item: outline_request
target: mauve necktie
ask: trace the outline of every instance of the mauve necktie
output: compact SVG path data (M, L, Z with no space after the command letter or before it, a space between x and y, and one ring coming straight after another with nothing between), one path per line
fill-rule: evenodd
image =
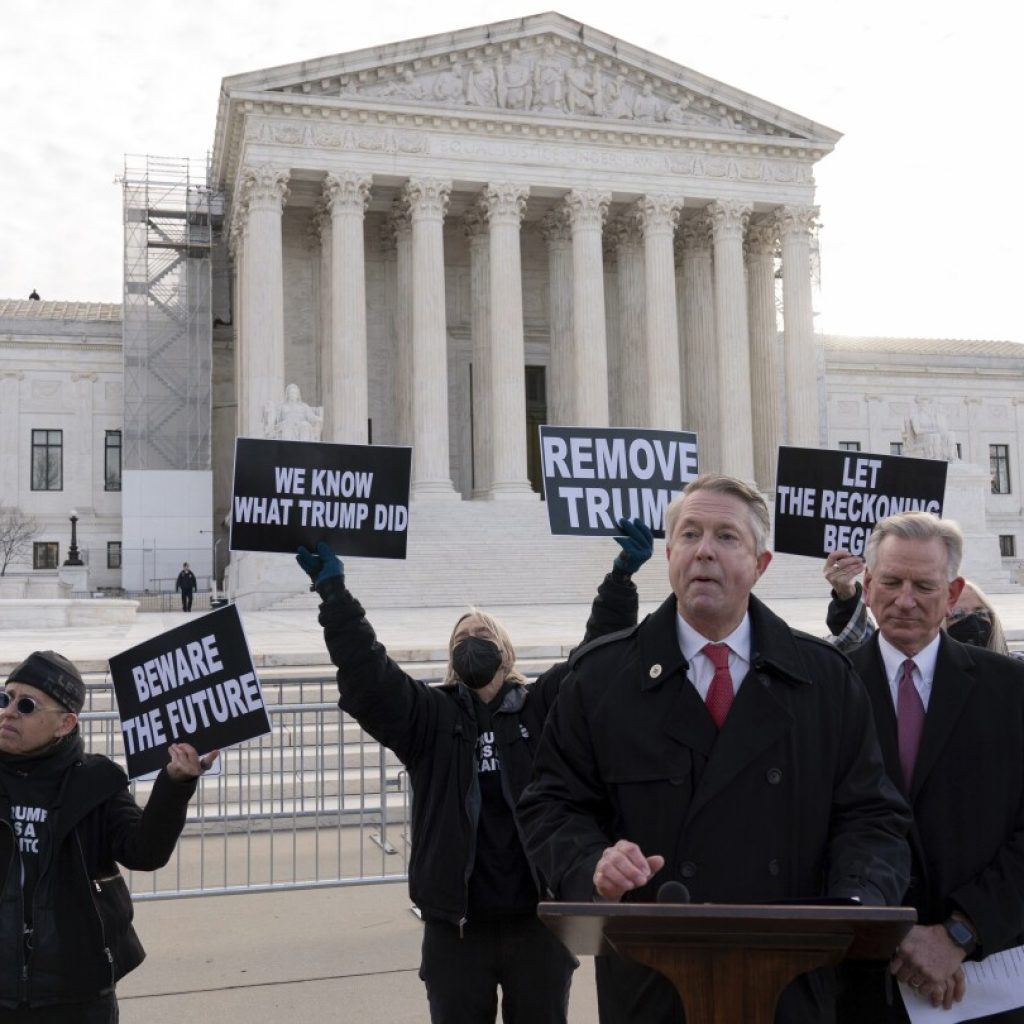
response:
M715 671L706 698L706 705L715 724L720 729L725 721L734 697L733 683L729 667L729 658L730 650L727 644L716 643L704 645L703 652L713 664Z
M915 664L911 658L903 662L898 687L897 706L898 748L905 789L909 794L925 719L925 709L919 693L913 681L913 671Z

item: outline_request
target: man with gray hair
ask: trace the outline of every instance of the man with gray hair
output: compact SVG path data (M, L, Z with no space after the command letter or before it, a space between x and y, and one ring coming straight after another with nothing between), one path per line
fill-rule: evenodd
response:
M917 908L919 922L901 943L889 966L844 964L839 1016L840 1024L887 1024L909 1020L906 1008L890 977L906 983L917 997L948 1008L965 994L963 959L978 958L1024 943L1024 665L982 648L960 644L940 628L965 586L959 572L964 540L958 524L921 512L908 512L879 521L867 543L864 591L879 631L849 656L869 692L887 771L912 806L914 822L909 835L914 867L904 902ZM987 1022L1024 1022L1024 1008L982 1018Z
M699 902L745 903L849 896L874 905L897 904L908 880L907 807L884 772L867 696L842 655L826 642L793 631L750 593L770 561L768 510L760 493L738 479L708 473L692 481L666 512L668 572L673 594L641 624L578 649L546 727L531 781L517 809L526 851L557 900L653 901L665 882ZM603 955L596 964L601 1024L666 1024L683 1020L679 998L665 977L634 962ZM823 1024L834 1020L833 973L819 970L796 979L780 996L776 1024Z

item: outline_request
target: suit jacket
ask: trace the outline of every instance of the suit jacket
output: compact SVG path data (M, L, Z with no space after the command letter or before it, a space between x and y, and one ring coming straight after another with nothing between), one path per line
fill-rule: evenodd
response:
M909 836L913 859L912 878L904 901L917 909L921 924L941 923L957 908L973 922L981 942L974 959L1024 943L1024 664L981 648L960 644L943 633L920 747L909 794L914 820ZM895 712L876 635L849 656L869 692L888 775L902 791ZM1024 1023L1024 1009L990 1019Z
M559 900L591 900L593 871L602 851L622 837L637 843L646 854L664 854L666 866L629 899L653 901L660 885L673 878L688 886L693 901L737 903L855 894L874 904L898 903L908 879L909 855L904 836L909 821L906 805L885 775L867 697L845 658L826 642L793 631L754 597L749 602L752 630L751 666L720 733L688 677L676 634L676 601L671 597L637 628L596 641L578 652L546 726L531 782L520 801L519 818L527 851ZM597 969L602 1023L679 1021L678 1003L663 978L613 958L599 958ZM833 1019L829 974L787 988L777 1019L805 1024Z

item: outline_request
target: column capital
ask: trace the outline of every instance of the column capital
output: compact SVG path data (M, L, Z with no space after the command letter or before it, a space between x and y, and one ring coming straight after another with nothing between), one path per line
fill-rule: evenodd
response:
M609 241L614 243L614 248L616 252L633 248L638 249L642 246L644 237L643 216L640 210L636 208L630 208L610 222L608 231Z
M567 205L563 202L559 202L546 213L541 222L541 233L546 243L550 246L557 243L567 243L571 241L571 225L569 221L569 213Z
M323 199L327 208L332 215L343 213L364 213L369 201L372 178L349 171L330 172L325 175L323 189Z
M634 208L644 235L665 234L671 235L679 221L684 201L682 197L665 194L646 194L636 200Z
M707 210L715 241L718 242L730 239L741 241L752 211L752 205L732 200L718 200L708 205Z
M481 192L481 199L489 221L493 223L500 221L509 224L519 225L525 214L529 188L515 183L489 183Z
M385 220L386 224L390 226L396 240L396 244L411 233L411 212L408 202L403 198L397 198L392 201L391 208Z
M599 230L603 227L611 200L611 192L592 189L574 189L565 196L565 202L570 224L573 230L580 228L595 228Z
M255 167L247 166L242 169L240 177L240 192L242 201L249 210L257 207L281 211L289 194L288 183L290 175L288 171L269 164L265 164Z
M818 206L797 205L777 207L775 212L778 225L778 229L783 240L796 237L809 237L816 225L819 210Z
M763 217L750 221L745 240L745 254L748 260L752 260L760 258L774 258L778 239L777 230L777 224L774 218L768 217Z
M307 229L307 245L310 250L314 250L323 246L330 236L331 226L330 216L323 197L314 204Z
M408 205L412 220L433 219L442 222L446 212L452 188L451 180L431 179L410 179L403 187L402 198Z
M469 240L471 244L477 243L481 244L488 240L488 213L486 203L482 195L466 210L461 223L464 236Z
M710 219L705 210L696 215L681 220L680 235L682 239L684 255L709 254L711 250L712 240Z

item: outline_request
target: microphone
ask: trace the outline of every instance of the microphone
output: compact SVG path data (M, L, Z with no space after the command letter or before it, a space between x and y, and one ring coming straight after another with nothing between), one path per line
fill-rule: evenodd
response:
M675 904L687 904L691 902L690 892L686 885L676 880L670 880L663 883L657 890L656 903Z

